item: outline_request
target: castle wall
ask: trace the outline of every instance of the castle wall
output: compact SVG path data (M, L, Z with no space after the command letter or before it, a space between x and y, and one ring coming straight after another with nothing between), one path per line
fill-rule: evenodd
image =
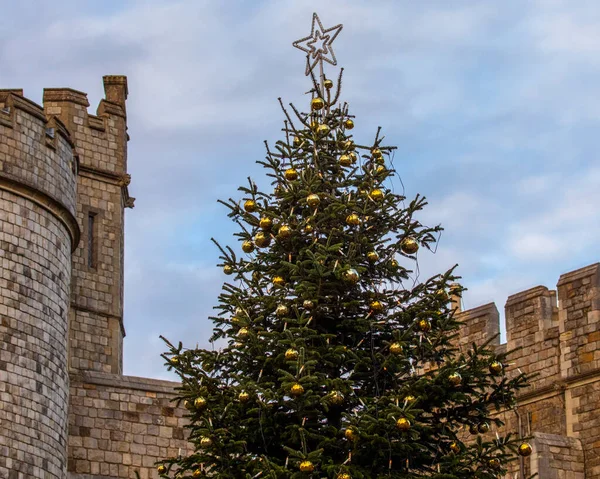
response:
M11 479L38 478L63 479L66 473L67 415L69 380L67 369L67 338L71 269L71 253L80 239L75 217L76 166L68 133L60 122L53 119L47 120L39 106L22 97L22 91L0 90L0 216L0 405L0 477Z
M182 407L176 407L171 399L175 397L175 387L180 385L174 382L90 372L71 379L71 412L69 418L69 479L92 479L102 477L135 479L136 470L142 479L159 478L154 462L179 455L180 448L183 456L193 452L187 440L188 432L184 427L188 422L184 415L188 412Z

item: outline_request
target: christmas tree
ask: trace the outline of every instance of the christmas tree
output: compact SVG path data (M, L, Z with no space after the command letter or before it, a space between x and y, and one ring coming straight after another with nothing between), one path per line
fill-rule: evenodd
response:
M343 69L335 83L324 76L323 61L336 65L332 44L343 25L325 29L315 13L311 35L293 44L307 53L306 75L313 79L309 113L284 108L284 139L269 147L263 164L275 189L264 193L250 178L248 186L239 188L243 198L220 201L229 208L229 217L239 225L239 248L220 247L222 267L231 280L223 285L211 341L223 344L220 350L187 349L168 343L167 363L182 379L178 400L189 409L192 455L160 461L157 472L166 477L265 478L483 478L502 477L507 462L517 453L529 455L531 447L511 434L486 441L479 435L502 423L492 413L513 406L516 393L529 379L523 374L505 375L506 354L495 354L488 345L475 345L467 351L458 350L455 340L459 326L448 297L463 292L452 269L420 283L405 284L413 272L408 269L420 247L430 250L442 228L423 226L414 216L428 203L419 195L408 204L392 190L395 173L391 160L394 147L384 145L379 129L372 144L359 144L350 133L355 123L346 103L338 103ZM466 430L473 434L465 441Z

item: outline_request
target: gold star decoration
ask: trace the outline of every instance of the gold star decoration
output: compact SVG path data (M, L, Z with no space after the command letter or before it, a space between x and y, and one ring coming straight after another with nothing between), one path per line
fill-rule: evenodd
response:
M294 42L293 46L307 53L307 62L305 74L307 77L317 64L322 62L323 60L335 66L337 63L332 47L332 43L343 28L342 24L337 25L328 29L324 29L322 24L317 14L313 12L313 18L310 36L301 39Z

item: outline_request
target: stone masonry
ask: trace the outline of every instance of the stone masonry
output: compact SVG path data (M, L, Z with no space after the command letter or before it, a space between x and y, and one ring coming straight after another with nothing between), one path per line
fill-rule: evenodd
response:
M134 479L139 472L141 479L158 478L154 461L191 452L186 439L186 410L172 403L178 383L122 375L123 336L124 211L135 204L128 191L126 103L128 90L125 76L104 76L105 96L92 116L86 94L69 88L44 89L43 108L24 98L22 89L0 90L0 479ZM541 285L509 297L505 306L507 343L491 342L498 352L520 348L511 357L506 374L522 371L539 373L528 388L521 393L516 409L499 414L506 424L505 429L530 438L534 454L514 464L507 479L522 479L522 473L538 473L540 479L600 479L600 262L560 276L556 292ZM499 332L499 313L494 303L461 312L458 298L451 299L463 324L458 340L461 349L488 340Z

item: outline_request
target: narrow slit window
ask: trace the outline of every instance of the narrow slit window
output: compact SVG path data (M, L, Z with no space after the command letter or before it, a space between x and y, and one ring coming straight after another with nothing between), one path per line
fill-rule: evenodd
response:
M88 267L93 268L95 267L95 243L96 239L95 238L95 215L91 213L88 216Z

